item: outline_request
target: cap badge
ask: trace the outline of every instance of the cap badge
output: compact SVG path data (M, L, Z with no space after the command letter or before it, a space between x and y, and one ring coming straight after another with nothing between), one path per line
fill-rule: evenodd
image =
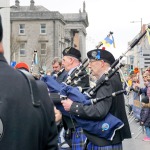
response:
M91 54L92 58L93 56L95 60L97 53L96 50L95 52L94 50Z
M100 51L98 51L96 57L97 60L100 60L101 56L100 58Z

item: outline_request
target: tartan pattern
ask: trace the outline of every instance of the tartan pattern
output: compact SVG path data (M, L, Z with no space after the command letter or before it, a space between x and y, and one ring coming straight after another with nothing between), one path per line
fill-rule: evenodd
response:
M123 143L114 145L104 146L99 146L95 145L90 142L89 144L88 142L87 149L88 150L123 150L122 144Z
M81 127L77 127L75 130L74 132L73 130L72 141L72 150L84 150L85 149L85 145L87 140L86 136L83 134L83 131Z

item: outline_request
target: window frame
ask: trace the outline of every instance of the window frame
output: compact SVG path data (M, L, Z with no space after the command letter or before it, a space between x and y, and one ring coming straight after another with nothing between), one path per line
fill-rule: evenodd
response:
M19 48L19 52L20 56L26 56L26 43L25 42L21 42ZM21 44L22 46L24 43L24 48L21 48ZM23 52L24 50L24 53L21 53L21 50Z
M40 54L42 55L46 55L47 53L47 43L45 42L41 42L40 45ZM44 48L42 49L42 44L45 44L45 49ZM42 51L44 52L45 51L45 53L42 53Z
M40 34L46 34L46 24L42 23L41 25L40 23ZM42 28L43 25L45 25L45 28ZM45 32L42 32L43 31Z
M26 24L19 24L19 34L21 35L25 35L25 25ZM21 26L23 25L24 27L22 29ZM24 32L21 32L22 31Z

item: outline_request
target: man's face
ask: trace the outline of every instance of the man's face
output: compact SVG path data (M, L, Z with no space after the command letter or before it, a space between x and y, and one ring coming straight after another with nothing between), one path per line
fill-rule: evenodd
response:
M144 82L148 81L147 80L147 76L148 75L144 74L143 77Z
M89 60L89 66L88 67L90 68L91 72L91 74L97 78L98 80L103 71L102 68L102 63L103 63L100 59L99 61L93 60Z
M56 63L55 63L52 65L53 69L53 71L57 72L56 73L60 71L61 67L57 61Z
M71 66L73 62L72 58L68 56L64 56L62 60L62 65L68 73L69 70L70 72Z

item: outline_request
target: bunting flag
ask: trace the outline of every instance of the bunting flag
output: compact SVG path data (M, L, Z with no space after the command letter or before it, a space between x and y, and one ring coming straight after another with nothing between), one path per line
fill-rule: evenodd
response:
M150 29L148 27L147 31L146 35L147 33L148 42L150 45Z

